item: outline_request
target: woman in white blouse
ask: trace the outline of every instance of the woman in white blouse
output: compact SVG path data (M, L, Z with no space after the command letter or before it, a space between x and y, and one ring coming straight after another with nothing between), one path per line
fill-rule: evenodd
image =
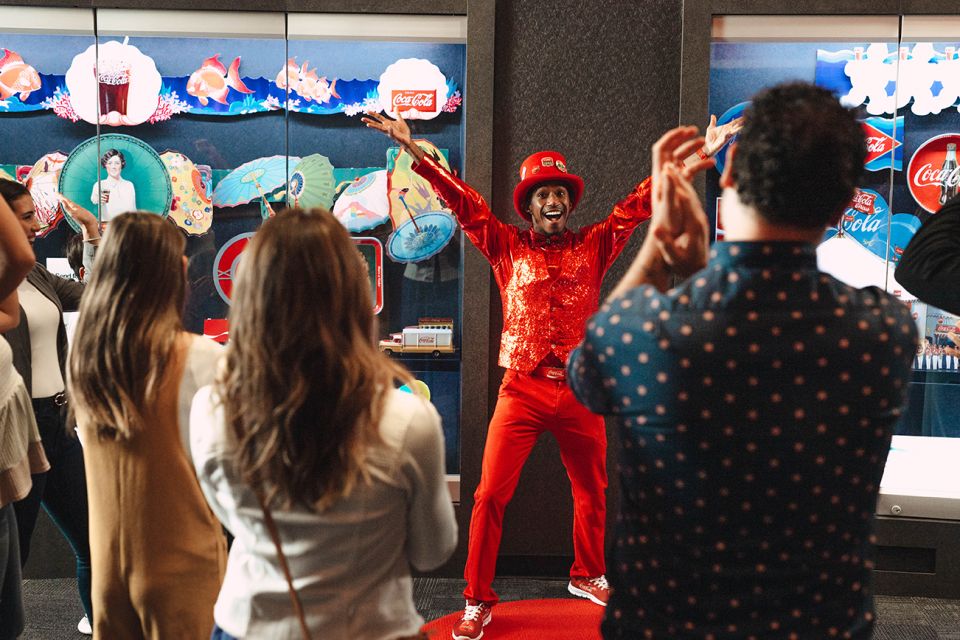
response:
M441 565L456 545L456 525L444 478L444 448L439 416L425 399L396 390L397 381L409 381L409 374L378 351L373 341L374 319L366 269L345 229L328 211L285 211L266 222L245 250L234 289L227 356L215 385L198 391L191 415L191 447L201 486L214 511L236 538L229 554L225 579L214 612L214 638L291 638L303 636L261 502L265 502L275 522L282 553L288 562L296 597L302 604L305 624L313 638L382 640L417 637L422 621L413 604L410 565L425 571Z

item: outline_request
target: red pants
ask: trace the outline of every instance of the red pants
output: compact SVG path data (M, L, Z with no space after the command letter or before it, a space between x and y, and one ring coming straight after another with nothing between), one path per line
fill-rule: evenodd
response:
M475 494L469 534L468 555L464 574L467 584L464 594L465 598L494 603L499 599L491 587L501 538L503 513L515 490L521 470L538 437L545 431L551 432L558 442L562 460L571 484L574 504L573 536L575 559L570 571L571 577L596 577L605 573L604 554L604 539L606 504L606 432L602 417L592 414L576 400L565 381L551 380L507 370L503 378L495 411L489 427L483 456L481 480Z

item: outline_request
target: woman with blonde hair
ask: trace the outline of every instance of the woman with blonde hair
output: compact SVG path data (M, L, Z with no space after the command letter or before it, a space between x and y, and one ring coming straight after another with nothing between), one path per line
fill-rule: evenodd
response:
M374 318L366 267L345 229L328 211L287 210L267 221L245 249L233 291L227 356L216 383L196 395L191 418L192 453L204 492L220 519L235 536L224 582L214 613L217 625L212 638L303 638L383 640L416 637L423 621L413 605L410 565L422 570L434 569L447 559L456 545L456 526L444 479L444 447L438 414L426 400L395 389L397 381L411 381L408 373L379 352L374 343Z
M221 348L216 343L184 331L181 320L186 288L185 238L172 224L152 213L127 213L114 218L104 238L80 308L80 317L69 359L69 392L83 443L90 507L90 541L93 577L94 633L99 638L199 639L207 637L212 624L212 610L226 564L226 546L221 527L204 500L189 455L188 419L190 403L198 387L212 382Z

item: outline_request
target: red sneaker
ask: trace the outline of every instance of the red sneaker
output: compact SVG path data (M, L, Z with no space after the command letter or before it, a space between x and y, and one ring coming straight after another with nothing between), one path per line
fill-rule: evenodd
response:
M472 600L467 600L464 612L459 621L454 624L452 634L453 640L478 640L484 636L483 628L491 621L492 613L492 604L470 599Z
M609 599L610 592L610 588L605 576L601 576L594 578L573 577L568 584L568 591L573 595L588 599L601 606L606 606Z

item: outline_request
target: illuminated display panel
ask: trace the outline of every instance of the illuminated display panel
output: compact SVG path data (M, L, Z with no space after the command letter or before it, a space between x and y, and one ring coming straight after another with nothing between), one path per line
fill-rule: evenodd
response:
M897 426L884 480L878 513L900 515L941 518L959 515L954 501L960 498L960 475L935 451L952 451L960 432L960 360L943 352L959 319L914 299L894 279L896 263L913 234L957 188L947 178L956 164L954 152L960 140L960 114L951 71L960 61L960 24L952 17L903 18L892 16L855 17L791 16L727 16L714 18L710 56L709 109L724 121L740 114L752 94L766 87L792 79L814 82L833 90L849 108L856 109L868 139L867 163L860 187L837 229L829 230L818 250L819 267L853 286L876 285L900 297L913 311L922 339L909 384L909 408ZM706 204L719 240L723 238L721 194L718 171L710 171L706 180ZM936 438L952 438L938 444Z
M368 264L383 343L399 334L401 348L387 347L417 378L444 419L448 474L459 474L463 269L463 237L451 213L412 173L409 162L385 137L362 126L360 115L365 108L399 109L414 120L414 133L430 141L435 156L462 176L466 99L466 21L464 17L380 16L108 10L91 11L0 8L0 47L16 53L3 62L3 82L18 77L17 93L0 101L0 170L25 180L34 167L38 198L51 197L48 228L35 247L40 260L61 258L67 238L79 227L54 205L59 192L92 211L104 224L123 211L136 208L167 217L187 236L190 290L184 321L188 330L225 341L232 282L246 243L270 212L286 205L331 208L351 232Z

